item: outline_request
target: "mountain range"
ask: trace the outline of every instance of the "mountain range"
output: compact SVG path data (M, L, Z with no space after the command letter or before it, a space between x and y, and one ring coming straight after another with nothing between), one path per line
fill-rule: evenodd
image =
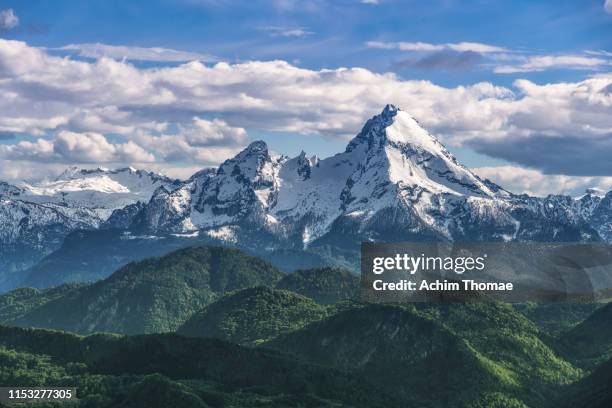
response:
M0 381L16 385L77 386L80 401L74 405L86 407L114 407L171 406L174 398L183 406L214 407L296 406L313 407L507 407L608 406L610 369L609 303L588 304L596 311L577 320L574 308L581 310L586 304L563 303L556 307L558 324L567 328L554 335L534 311L544 307L547 314L552 304L529 304L529 314L517 305L475 299L462 302L398 304L369 304L358 301L358 283L348 271L326 268L283 274L269 263L228 247L197 247L178 250L162 257L131 263L105 279L92 284L71 284L48 289L19 289L0 295ZM83 338L65 330L88 335Z
M200 171L185 181L173 180L157 174L133 169L68 170L55 180L17 185L0 184L0 290L23 285L42 287L73 280L90 281L104 277L127 262L168 252L181 246L212 243L239 247L270 261L285 270L316 266L343 266L356 269L356 255L361 241L534 241L557 242L612 241L612 193L591 189L579 198L561 195L542 197L514 194L488 180L483 180L463 165L432 135L407 113L389 104L381 113L371 118L341 153L322 159L301 154L293 158L271 153L264 142L256 141L217 168ZM89 262L71 254L87 254Z

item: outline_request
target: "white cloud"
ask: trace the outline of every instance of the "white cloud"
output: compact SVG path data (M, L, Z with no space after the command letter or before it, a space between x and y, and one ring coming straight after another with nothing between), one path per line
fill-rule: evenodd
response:
M477 55L488 60L481 66L492 68L494 73L505 74L510 74L558 69L572 69L597 70L607 66L612 66L612 62L609 58L612 54L606 51L585 51L584 54L574 55L526 55L525 51L510 50L502 47L474 42L469 42L434 44L423 42L390 42L370 41L365 43L368 48L373 48L417 53L436 58L434 67L440 66L440 60L446 58L451 60L463 54ZM431 64L419 64L420 61L425 63L429 61L417 60L410 65L425 65L431 68Z
M134 137L140 144L156 152L161 159L166 162L197 163L208 165L217 164L221 161L238 153L248 142L247 131L242 128L231 127L225 121L218 119L210 121L195 117L191 123L179 126L179 132L175 134L162 134L157 136L140 132Z
M36 157L50 161L47 143L56 142L48 136L63 131L78 133L117 134L154 154L159 160L210 163L220 163L247 142L244 128L305 134L317 133L345 139L357 133L367 118L380 111L385 103L394 103L416 117L425 127L452 145L469 145L480 152L540 169L544 172L587 175L610 175L609 158L612 153L612 74L601 74L578 82L564 82L541 85L525 80L516 81L512 87L501 87L485 82L467 86L443 87L428 81L404 80L393 74L378 74L362 68L345 68L314 70L299 68L283 61L205 64L196 62L161 68L138 68L128 63L105 58L94 61L77 61L52 55L21 42L0 40L0 132L29 134L43 137L30 145L8 146L23 157ZM70 157L77 162L77 152L87 158L93 155L74 147ZM113 157L130 156L129 149L116 147ZM78 147L86 142L97 147L96 140L79 140ZM193 117L224 119L198 122Z
M14 28L19 25L19 19L12 9L8 9L4 10L0 10L0 31L9 30Z
M577 196L584 193L587 188L597 188L607 191L612 190L612 177L583 177L559 175L547 175L535 170L512 166L500 166L496 167L483 167L472 170L482 178L487 178L510 191L518 194L523 193L540 196L545 196L549 194L568 194L573 196Z
M221 145L232 145L237 146L244 145L247 141L247 133L245 129L241 128L236 128L229 126L224 120L216 119L210 121L195 117L191 126L181 126L181 133L189 144L193 146L201 147Z
M593 55L607 57L612 57L612 52L607 51L603 50L588 50L584 53L588 55Z
M64 159L70 161L74 161L98 163L105 162L139 162L154 161L153 155L149 153L132 141L121 144L114 144L109 142L106 137L100 134L91 132L87 133L78 133L66 131L62 131L55 137L53 151Z
M608 65L612 65L611 61L605 59L578 55L560 55L558 56L538 56L530 57L523 63L516 65L506 65L495 67L493 72L500 73L517 73L524 72L541 71L549 69L567 68L572 69L593 69Z
M366 43L367 47L371 48L390 49L394 49L402 51L433 51L450 50L460 52L464 52L468 51L480 53L491 53L508 52L506 48L481 43L473 42L447 43L441 44L435 44L423 42L390 42L370 41Z
M361 0L359 1L363 4L368 4L375 5L379 4L379 0Z
M288 27L272 26L268 26L261 29L268 32L273 36L290 37L305 37L314 33L303 27Z
M102 58L123 59L139 61L181 62L197 60L205 62L212 62L219 59L211 55L156 47L149 48L130 46L116 46L98 43L86 43L82 44L72 44L53 49L56 50L74 52L81 57L97 59Z
M151 162L155 160L154 156L132 141L124 143L110 143L105 136L97 133L78 133L67 131L60 131L51 140L40 138L34 142L22 141L12 145L0 145L0 157L7 160L45 162L86 163L104 163L111 162L120 163L143 162Z
M604 9L607 13L612 14L612 0L605 0L604 7Z

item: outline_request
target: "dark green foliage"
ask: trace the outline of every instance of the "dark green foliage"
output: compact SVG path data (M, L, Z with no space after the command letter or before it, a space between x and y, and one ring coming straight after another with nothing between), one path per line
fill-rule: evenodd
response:
M40 327L67 330L79 333L90 333L96 331L106 331L131 334L174 331L195 312L200 310L226 292L259 285L273 285L282 277L282 273L268 263L257 258L251 257L236 249L213 247L193 247L179 250L160 258L153 258L127 265L106 279L91 285L67 292L64 296L48 302L18 318L7 323L24 327Z
M448 406L454 398L461 399L465 392L471 392L478 387L494 387L495 378L471 351L467 345L448 330L432 320L418 314L414 308L388 305L368 305L343 311L334 316L295 332L280 337L270 343L270 347L297 354L308 360L323 364L330 364L346 370L354 370L366 376L373 382L385 387L390 391L421 404L430 401L433 393L439 405Z
M402 305L358 304L359 279L344 270L328 268L305 270L285 276L269 264L237 250L205 247L184 249L160 258L129 264L105 280L89 286L65 286L46 290L22 289L0 296L0 316L20 324L66 329L86 333L96 330L135 333L171 331L182 325L179 332L190 337L170 333L132 336L97 334L84 337L62 332L0 327L0 384L78 386L80 401L61 406L99 407L372 407L414 407L511 408L575 406L598 408L612 406L612 361L596 367L612 355L612 306L604 306L585 319L595 304L529 304L515 305L484 301ZM589 374L571 363L595 372ZM247 348L221 340L255 347ZM35 406L60 406L44 403Z
M496 303L475 302L438 305L396 306L390 305L369 305L347 309L322 321L273 340L270 346L283 351L297 354L308 360L354 370L368 376L374 382L395 392L408 394L422 404L431 403L431 395L435 393L435 406L455 406L476 404L484 394L497 392L528 405L541 405L563 385L578 379L582 372L555 355L538 337L538 329L510 306Z
M319 268L315 269L299 270L287 275L277 284L277 288L291 291L303 295L312 299L321 304L332 304L343 300L352 299L356 299L359 294L360 285L359 278L346 269L336 268Z
M170 407L174 406L184 408L205 408L210 407L200 397L191 390L191 388L171 380L159 374L154 374L146 377L126 390L125 397L121 399L115 407L119 408L136 407L140 406L153 407Z
M264 342L282 333L298 329L314 321L320 320L326 316L326 309L308 298L291 292L263 287L257 287L239 291L225 296L194 315L177 332L189 336L218 338L245 345L252 345Z
M549 336L556 337L565 332L569 331L588 317L597 309L601 307L601 303L595 302L563 302L537 303L529 302L515 305L515 309L525 316L539 327L543 333Z
M528 406L518 399L510 397L500 393L489 393L484 395L476 401L467 405L463 405L464 407L475 408L528 408Z
M421 312L425 313L443 324L467 342L492 364L499 378L517 390L517 396L530 405L535 401L540 405L546 398L546 394L554 393L564 385L581 378L582 372L561 358L547 345L541 339L541 334L536 326L507 303L482 301L435 305L420 305Z
M187 338L173 334L141 335L132 337L114 336L94 336L82 337L53 331L0 327L0 383L5 384L38 386L76 386L82 407L258 407L321 407L344 406L367 407L396 407L405 406L400 400L386 395L359 377L328 368L297 362L286 356L273 351L249 349L214 339Z
M16 289L7 293L0 295L0 323L10 321L19 318L28 312L52 300L62 297L67 293L84 285L80 284L65 284L63 285L43 290L32 288L24 288Z
M570 386L557 398L555 398L550 406L557 408L572 408L576 407L587 408L607 408L612 407L612 359L604 363L588 376L580 381Z
M602 306L584 321L562 336L560 340L560 344L567 356L578 364L588 368L592 368L612 357L612 302Z

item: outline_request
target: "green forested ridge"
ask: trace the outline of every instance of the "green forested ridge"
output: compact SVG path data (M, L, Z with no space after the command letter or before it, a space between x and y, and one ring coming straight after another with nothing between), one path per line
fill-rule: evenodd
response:
M77 288L84 286L83 284L66 284L46 289L24 288L20 288L0 295L0 322L5 322L17 319L34 309L52 300L57 299L63 296L67 293Z
M99 335L84 337L45 330L0 327L0 383L25 386L77 386L81 406L94 407L172 407L172 398L178 398L189 406L239 407L274 406L345 406L398 407L402 404L394 397L386 395L359 377L333 369L298 362L276 352L245 348L215 339L188 338L172 334L141 335L132 337ZM147 390L152 390L155 394L146 396Z
M579 302L553 302L539 303L531 302L514 305L516 309L530 320L534 322L540 329L548 335L553 337L557 337L573 328L588 317L596 310L602 306L602 303L592 301L586 302Z
M405 392L419 397L425 403L435 392L439 406L454 406L460 404L474 404L485 393L501 392L508 396L536 406L541 406L564 385L579 379L583 372L560 358L537 337L537 327L507 305L483 302L417 306L368 305L343 311L322 321L289 334L280 336L268 345L273 348L297 354L307 360L356 370L369 376L382 386L399 388Z
M332 304L342 300L355 299L359 294L360 285L358 277L354 275L348 270L340 268L326 268L317 268L313 269L299 270L287 275L277 283L277 289L283 289L298 293L310 298L321 304Z
M560 340L560 344L567 357L578 364L588 368L593 368L606 361L612 357L612 303L608 303L596 310L593 314L569 331L561 336Z
M223 297L194 315L184 325L179 328L178 333L189 336L212 337L223 339L239 344L252 345L266 341L282 333L298 329L314 321L322 319L327 313L326 308L317 304L313 300L292 292L262 287L256 287L242 290Z
M465 340L487 360L493 364L499 377L514 385L525 401L541 403L546 400L546 394L550 395L564 385L577 380L582 375L582 371L563 359L550 347L541 340L542 335L535 324L516 311L513 306L499 302L464 302L456 304L418 304L419 310L449 328L460 337Z
M27 327L41 327L66 330L81 333L88 333L96 331L107 331L130 334L162 332L174 330L194 313L210 303L226 292L258 285L274 285L282 277L282 273L266 262L235 249L216 247L194 247L180 250L159 258L153 258L129 264L102 281L69 291L59 298L49 301L17 318L4 323Z
M83 333L100 330L128 333L171 332L187 321L178 331L192 337L170 334L128 336L97 334L81 337L69 333L0 327L0 384L78 386L82 407L171 407L176 400L183 407L422 407L509 408L574 406L605 407L611 402L612 362L604 363L610 356L610 306L595 304L509 304L481 301L427 304L387 305L358 303L358 279L344 270L325 268L299 271L294 275L284 275L270 265L236 250L203 247L180 250L169 255L127 265L105 280L89 285L67 285L47 290L21 289L0 296L0 316L17 324L66 329ZM250 346L243 347L210 338L215 337Z
M554 406L560 408L572 408L576 407L587 408L607 408L612 407L612 358L596 368L592 373L580 381L568 386L558 397L554 399Z

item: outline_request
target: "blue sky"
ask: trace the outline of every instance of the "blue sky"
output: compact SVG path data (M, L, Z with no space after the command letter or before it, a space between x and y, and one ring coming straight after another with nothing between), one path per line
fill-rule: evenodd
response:
M427 2L419 1L379 0L378 4L364 4L354 0L324 1L226 1L220 0L134 1L92 0L88 1L48 0L2 0L0 4L5 8L12 8L23 22L23 27L5 36L23 40L35 46L60 47L67 44L96 43L150 47L162 47L211 54L228 61L282 59L310 69L361 66L380 72L391 70L413 79L429 79L444 85L456 85L486 80L508 85L519 76L539 81L576 80L584 77L584 71L562 69L518 75L497 75L483 69L412 69L397 65L403 56L365 47L368 41L396 42L401 41L425 42L434 44L472 41L537 54L574 54L589 50L612 50L611 16L603 11L602 0L496 1L477 0L459 1L448 0ZM271 28L304 30L304 35L277 35Z
M234 67L249 62L285 61L288 67L233 69L232 73L266 78L271 69L287 74L295 68L308 77L316 75L316 85L310 84L313 94L334 85L334 93L377 80L375 75L393 73L393 81L404 84L411 95L392 93L392 83L380 90L380 97L351 110L345 107L323 118L319 111L329 104L349 103L342 98L305 104L302 96L288 101L251 86L242 75L235 85L224 84L224 91L264 100L270 107L294 104L303 110L279 113L285 120L269 117L269 106L254 115L240 109L235 101L211 110L176 92L173 101L154 109L139 99L80 105L53 95L46 110L58 111L44 123L18 128L13 123L39 123L44 111L10 112L11 125L0 125L5 154L24 150L15 146L21 141L57 143L58 132L97 133L105 137L111 156L84 155L82 163L92 163L97 156L113 161L144 160L149 166L183 168L187 171L215 162L201 149L225 148L212 155L218 157L232 153L248 140L265 139L276 152L294 155L303 150L326 157L342 149L361 122L388 103L398 101L447 144L468 167L498 168L487 173L499 177L501 166L513 166L558 180L549 187L569 191L588 183L609 183L605 162L596 164L592 172L587 167L589 150L612 153L612 125L605 117L610 91L604 92L612 65L612 0L487 1L313 0L240 1L206 0L93 1L43 0L0 0L6 27L0 15L0 38L19 41L27 46L16 52L38 51L49 57L65 57L94 66L104 54L137 71L139 75L165 68L176 68L196 58L209 68L222 61ZM533 149L550 150L551 138L562 138L556 155L570 154L571 143L587 142L580 163L565 167L553 158L540 166ZM200 159L180 159L180 152L161 159L162 135L184 132L185 149ZM460 105L463 86L476 106L490 114L479 130L475 112L465 108L455 116L447 101L455 97ZM555 128L555 121L546 117L545 102L539 98L565 99L558 105L568 123L581 122L574 127ZM72 150L63 160L49 156L37 160L56 167L80 159ZM201 126L222 136L204 142L188 135L201 130ZM368 80L357 73L345 84L341 67L366 69ZM151 46L166 49L165 57L142 57ZM47 148L40 143L36 155L24 151L21 161L35 160ZM134 157L124 152L129 141L145 151ZM596 97L583 95L577 103L571 86L578 90L589 88ZM25 77L19 73L11 89L26 98L25 88L15 91ZM96 112L96 119L80 120L70 117L77 109L81 118ZM113 110L112 126L100 119ZM69 82L74 70L67 69L60 77ZM169 123L167 129L162 129L152 118ZM117 119L128 111L132 122ZM196 117L217 125L193 122ZM91 48L91 44L123 48ZM425 94L423 106L418 103L419 94ZM303 123L303 131L290 123ZM555 84L554 92L545 85ZM422 90L419 81L427 82ZM496 89L485 89L484 83ZM283 92L290 92L284 83Z

